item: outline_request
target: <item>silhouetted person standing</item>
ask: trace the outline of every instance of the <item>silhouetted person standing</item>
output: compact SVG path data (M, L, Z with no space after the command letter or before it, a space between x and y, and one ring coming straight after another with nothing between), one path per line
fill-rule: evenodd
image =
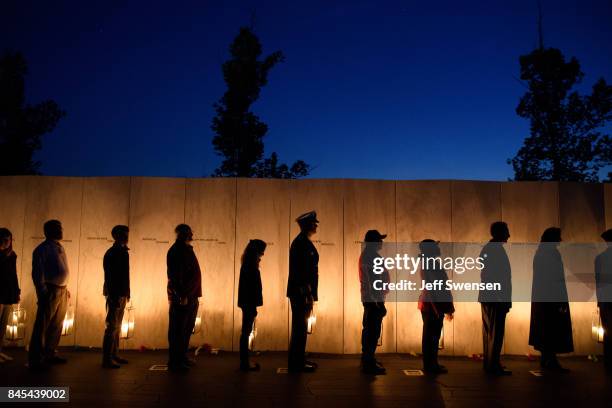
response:
M169 304L169 327L168 331L169 351L168 369L174 371L185 371L196 362L187 356L190 338L194 327L199 305L198 300L202 295L201 278L201 272L197 258L193 248L190 243L193 239L193 232L187 224L180 224L175 228L176 240L169 250L167 256L167 266L168 284L167 289Z
M377 375L386 374L386 370L379 361L376 360L375 353L380 335L381 335L382 321L387 312L385 305L385 298L388 290L380 291L374 289L373 284L374 280L380 280L384 283L389 283L390 279L389 272L385 269L381 274L375 274L373 268L375 258L380 257L379 251L382 249L383 241L387 236L376 230L368 230L364 239L365 245L359 259L359 274L362 302L364 309L362 323L362 334L361 338L362 346L362 354L361 359L362 371L367 374Z
M504 222L499 221L493 223L490 228L492 238L483 248L479 256L483 259L484 267L481 271L481 283L498 283L502 286L500 291L480 290L478 299L481 305L483 328L483 367L486 372L495 375L510 375L511 371L505 369L500 359L504 338L506 316L512 305L511 300L512 296L511 267L504 245L510 236L508 225Z
M301 230L291 244L289 259L289 271L287 291L287 296L290 300L292 315L291 334L288 357L288 369L292 372L312 372L318 367L315 363L305 360L305 351L307 339L307 331L308 319L312 312L314 302L318 300L318 268L319 254L311 240L312 235L317 232L318 222L315 210L299 216L296 220Z
M422 338L423 372L430 374L440 374L449 372L446 368L438 362L439 343L443 327L443 321L445 314L449 321L453 319L455 309L451 292L446 288L447 274L440 262L434 261L440 258L441 252L438 243L431 239L422 240L419 246L424 262L424 267L421 267L421 279L427 283L443 282L441 289L433 290L422 289L419 299L419 308L421 312L423 323Z
M242 324L240 340L240 369L243 371L257 371L261 368L258 363L251 365L249 361L249 338L257 312L257 307L263 306L262 284L259 266L266 248L266 243L258 238L250 241L242 254L238 293L238 306L242 311Z
M32 264L32 277L37 296L37 312L29 347L29 369L38 369L50 364L65 364L67 360L56 355L56 349L59 343L70 294L67 288L67 284L69 276L69 268L66 253L60 242L63 238L63 230L61 222L57 220L49 220L44 225L44 232L46 240L36 247L33 253Z
M595 258L595 271L597 298L601 321L604 332L603 342L604 364L607 373L612 375L612 333L609 331L612 330L612 228L601 234L601 236L607 244L607 248Z
M560 365L556 355L560 353L568 353L573 351L572 325L562 257L557 247L561 241L561 229L552 227L545 230L533 260L533 272L532 297L529 342L535 349L541 352L541 368L556 371L569 371Z
M7 324L12 312L14 304L18 304L20 300L20 290L18 282L16 266L17 256L13 250L12 245L12 233L6 228L0 228L0 363L13 360L13 358L2 352L2 348Z
M107 250L103 258L104 278L103 295L106 296L106 304L107 314L105 322L105 330L103 340L103 358L102 365L106 368L119 368L121 364L127 364L128 360L118 357L117 353L121 328L125 307L130 298L129 253L128 243L129 233L129 228L124 225L116 225L111 232L112 236L115 241L112 247Z

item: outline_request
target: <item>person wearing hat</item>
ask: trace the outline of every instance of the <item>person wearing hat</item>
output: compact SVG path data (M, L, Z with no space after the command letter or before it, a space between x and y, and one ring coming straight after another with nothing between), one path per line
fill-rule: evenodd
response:
M176 240L167 253L167 289L169 304L169 327L168 331L169 351L168 369L172 371L186 371L196 362L187 356L190 337L193 331L199 305L199 299L202 295L201 280L201 272L197 258L193 248L190 243L193 239L193 233L191 227L185 224L180 224L175 228Z
M604 332L603 344L604 362L604 366L608 374L612 374L612 335L610 331L612 328L612 229L609 229L600 235L607 244L607 248L595 258L595 267L596 289L601 322Z
M128 243L129 235L129 228L125 225L117 225L112 228L111 234L114 240L113 245L106 252L103 259L104 279L103 294L106 298L106 306L107 314L105 322L105 330L103 338L103 350L102 367L115 369L120 368L120 364L128 364L127 360L117 355L121 326L126 305L130 298L129 253Z
M422 337L422 347L423 371L428 374L441 374L449 372L446 368L438 363L439 343L443 327L444 316L451 322L455 311L451 292L446 288L447 274L443 267L438 262L430 262L426 260L439 258L441 254L439 243L431 239L426 239L420 242L419 247L424 263L420 268L421 278L425 283L443 282L442 290L431 290L423 289L419 297L418 307L421 312L423 322Z
M492 238L483 248L479 256L483 261L484 266L481 272L481 282L485 284L490 283L501 284L501 291L480 290L478 300L481 304L483 339L483 367L486 372L493 375L511 375L512 373L501 364L501 354L504 338L506 316L512 306L511 299L512 288L511 283L511 267L509 259L503 244L507 242L510 236L508 225L504 222L498 221L491 224L490 231Z
M373 284L375 280L380 280L384 283L389 283L390 279L389 272L385 269L380 275L373 272L374 259L380 257L379 251L381 250L383 241L387 236L376 230L368 230L365 236L363 248L359 260L359 274L361 293L361 298L364 309L362 323L362 334L361 338L362 348L361 365L363 373L377 375L386 374L386 370L381 363L376 360L375 353L381 332L383 318L386 314L385 301L387 290L381 291L374 289Z
M305 360L305 352L307 337L307 323L312 311L314 302L318 301L318 268L319 254L311 240L312 236L317 232L318 222L315 210L299 216L296 220L300 228L300 232L293 241L290 248L289 261L289 272L287 290L287 296L290 300L292 314L291 333L288 356L288 368L290 372L313 372L318 364Z

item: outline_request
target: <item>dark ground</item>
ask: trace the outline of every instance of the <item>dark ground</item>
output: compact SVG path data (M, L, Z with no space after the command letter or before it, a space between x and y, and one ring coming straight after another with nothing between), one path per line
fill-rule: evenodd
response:
M0 365L0 386L53 385L70 387L71 404L75 406L172 406L176 407L197 406L244 407L343 407L380 406L407 407L411 406L468 407L558 407L579 406L602 407L612 405L612 376L605 376L601 363L594 363L583 357L562 359L562 364L571 369L570 373L535 377L529 370L538 370L538 362L530 362L524 357L506 358L505 363L514 373L509 377L492 378L483 374L480 363L463 358L446 358L441 361L451 373L433 378L422 376L405 376L403 369L420 369L420 359L399 355L379 356L389 372L386 376L373 377L360 374L358 356L310 356L321 368L314 374L276 374L277 367L286 367L286 353L265 353L252 360L262 363L262 371L257 373L242 373L237 370L237 353L198 356L198 365L186 374L177 374L164 371L148 371L152 364L165 364L166 355L163 351L129 352L122 353L131 362L119 370L105 370L100 368L100 352L65 350L61 354L69 359L68 364L39 373L29 372L25 366L26 354L22 349L7 349L7 353L15 357L15 361Z

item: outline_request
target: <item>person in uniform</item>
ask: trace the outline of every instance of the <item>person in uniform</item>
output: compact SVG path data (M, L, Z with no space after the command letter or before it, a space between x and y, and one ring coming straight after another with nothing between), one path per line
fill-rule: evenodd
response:
M63 238L63 230L61 222L57 220L48 220L43 227L46 239L33 251L32 264L32 277L37 297L37 311L29 347L28 360L28 367L33 370L44 368L48 365L63 364L68 360L57 355L56 350L59 343L70 294L67 288L69 273L68 263L66 253L60 242Z
M365 236L363 250L359 259L359 274L361 293L361 298L364 309L362 323L362 334L361 338L362 348L361 365L363 373L374 375L379 375L386 374L386 370L379 361L376 360L375 353L381 332L382 324L383 319L387 312L385 305L385 298L387 294L388 290L380 291L374 289L373 284L374 280L380 280L388 284L390 280L389 273L386 269L381 274L375 274L373 270L374 259L380 256L379 251L381 250L383 241L387 236L376 230L368 230Z
M607 248L595 258L595 272L597 296L601 322L604 332L603 342L604 366L608 374L612 374L612 333L609 331L612 330L612 229L609 229L600 235L607 244Z
M540 365L542 369L561 372L569 371L561 366L557 358L557 353L569 353L574 350L573 343L571 316L565 279L564 266L558 247L561 240L561 228L552 227L545 230L542 236L534 257L533 264L532 299L529 338L529 344L541 353Z
M125 307L130 298L129 251L128 245L129 229L126 225L117 225L110 231L115 243L106 252L103 259L104 279L103 294L106 298L106 305L107 313L105 323L105 330L103 338L103 352L102 367L107 368L120 368L120 364L128 364L127 360L119 357L117 353L121 328Z
M299 216L296 220L300 228L300 232L293 241L290 248L289 261L289 272L287 290L287 296L290 300L292 314L291 331L288 358L288 368L290 372L312 372L317 368L317 364L310 361L305 360L305 352L307 337L307 329L308 319L312 313L313 305L318 299L318 267L319 255L310 238L317 232L318 222L315 210Z
M19 303L20 299L20 289L18 283L17 271L16 266L17 260L17 256L13 250L12 243L13 239L11 231L6 228L0 228L0 363L7 361L13 361L12 357L2 352L2 348L7 324L13 310L13 305Z
M254 239L249 241L242 256L238 292L238 306L242 311L242 324L240 340L240 369L243 371L259 371L260 365L256 363L252 365L249 361L249 338L257 312L257 307L262 306L263 304L262 285L260 271L260 261L264 254L266 247L266 243L258 239Z
M425 239L418 245L425 264L421 268L421 280L427 283L443 282L441 290L431 290L423 289L419 297L418 307L421 312L423 322L422 341L423 371L428 374L443 374L449 371L438 362L438 355L440 338L442 333L444 316L451 322L454 315L454 308L452 294L446 287L448 276L442 265L434 260L440 258L441 252L438 243L431 239ZM429 263L426 259L432 259Z
M485 284L490 283L497 283L501 284L501 290L480 290L478 300L481 304L481 308L483 327L483 367L486 372L493 375L511 375L512 373L503 366L500 359L504 338L506 316L512 306L511 299L512 294L511 271L510 263L504 245L510 236L509 229L505 222L498 221L491 224L490 231L492 238L483 248L479 256L483 260L484 266L481 272L481 282Z
M187 356L190 338L194 327L199 305L199 299L202 295L201 272L197 257L190 243L193 239L193 233L191 227L185 224L180 224L175 228L176 240L167 253L167 272L168 280L167 289L169 304L169 326L168 331L169 355L168 368L172 371L186 371L196 362Z

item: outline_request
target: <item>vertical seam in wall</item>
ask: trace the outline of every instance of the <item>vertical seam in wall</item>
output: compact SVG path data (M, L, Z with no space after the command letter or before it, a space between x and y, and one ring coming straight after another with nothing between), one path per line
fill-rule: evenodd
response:
M342 192L342 217L341 215L342 223L342 238L343 242L342 249L342 342L341 340L342 348L342 354L346 353L345 352L345 302L345 248L346 244L345 227L345 186L343 181Z
M292 199L291 201L292 196L291 194L294 188L292 180L289 180L290 189L289 190L289 201L288 224L288 245L291 246L291 223ZM290 306L289 302L285 296L285 300L287 307L287 312L286 316L287 326L287 334L286 341L287 349L289 348L290 338L290 325L291 327L290 320ZM288 262L287 267L289 267L289 254L288 257Z
M84 189L85 185L85 178L81 178L81 201L79 219L79 236L77 246L77 270L76 289L74 305L74 316L76 317L78 309L78 298L81 275L80 252L80 245L82 237L82 228L83 222L82 218L83 214ZM78 324L74 324L73 348L74 346L76 349L77 341Z
M236 262L237 240L237 230L238 214L237 210L238 206L238 178L235 178L234 183L235 187L234 218L234 254L233 277L232 300L231 308L232 310L232 320L231 343L231 350L234 351L234 338L236 330L235 325L235 320L236 310L235 303L236 281Z
M449 185L450 207L450 241L452 242L454 247L453 223L453 181L449 181ZM452 339L453 343L452 346L452 351L451 355L454 356L456 355L455 342L455 322L453 319L452 326ZM451 275L454 280L454 270Z
M394 228L395 248L395 252L398 253L398 246L397 223L397 181L394 181L394 195L393 199L394 209ZM398 321L398 304L397 293L395 293L395 324L395 353L397 353L399 348L398 345L398 334L399 330ZM396 275L395 279L397 282L397 270L395 273Z

